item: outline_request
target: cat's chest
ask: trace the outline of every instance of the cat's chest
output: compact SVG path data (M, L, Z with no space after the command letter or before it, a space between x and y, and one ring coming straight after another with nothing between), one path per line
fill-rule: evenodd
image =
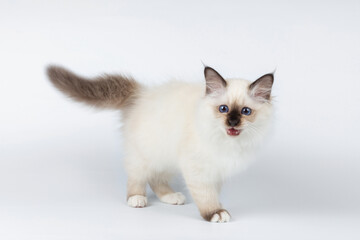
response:
M217 144L203 144L197 148L197 151L194 151L187 161L191 170L196 172L202 177L207 177L210 179L223 179L228 177L240 171L245 168L248 164L249 160L247 150L243 149L237 145L219 143Z
M210 162L212 162L215 166L227 168L228 167L237 167L239 163L245 161L246 152L244 149L232 147L230 146L221 146L221 144L217 146L213 146L211 149L210 148L206 154L204 153Z
M224 160L227 159L231 161L239 160L240 157L241 159L245 153L246 155L247 149L247 148L243 146L240 142L231 141L223 140L219 139L218 141L214 141L202 142L203 146L202 150L206 152L211 158L215 158Z

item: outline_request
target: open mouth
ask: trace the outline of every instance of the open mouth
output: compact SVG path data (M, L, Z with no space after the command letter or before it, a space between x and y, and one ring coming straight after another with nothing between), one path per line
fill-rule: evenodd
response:
M233 128L229 128L228 130L227 128L227 134L231 136L238 136L241 132L241 130Z

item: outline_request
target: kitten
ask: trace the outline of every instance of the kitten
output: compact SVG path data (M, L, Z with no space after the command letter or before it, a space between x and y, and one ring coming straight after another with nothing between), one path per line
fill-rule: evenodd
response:
M267 74L252 82L239 79L225 79L215 70L206 66L204 71L206 84L178 82L170 82L157 87L147 88L131 78L120 75L106 75L92 79L83 78L63 68L51 65L47 70L50 81L61 91L75 100L101 108L122 109L123 117L123 130L125 149L125 165L128 176L127 191L127 201L129 206L141 208L147 206L146 187L148 183L161 202L172 204L184 204L185 198L183 194L172 189L169 184L170 179L177 173L181 172L189 190L203 218L208 221L215 222L226 222L230 221L230 215L221 205L219 201L219 192L224 179L244 168L249 162L248 155L260 141L267 127L272 113L271 92L274 78L272 74Z

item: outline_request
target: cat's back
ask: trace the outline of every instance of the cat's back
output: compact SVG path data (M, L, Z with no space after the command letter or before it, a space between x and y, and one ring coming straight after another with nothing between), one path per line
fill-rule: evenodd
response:
M133 111L136 115L136 111L140 111L148 117L154 118L160 117L164 120L160 121L163 123L168 119L175 117L179 118L182 114L189 113L193 110L198 101L202 96L204 91L204 85L197 83L192 83L177 81L171 81L164 84L157 86L144 89L140 94L138 100L135 105Z

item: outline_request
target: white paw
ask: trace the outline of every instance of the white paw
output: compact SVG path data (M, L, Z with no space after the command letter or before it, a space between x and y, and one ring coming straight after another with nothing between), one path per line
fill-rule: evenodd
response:
M185 199L186 199L184 195L180 192L175 192L177 193L173 193L167 194L165 195L160 198L161 201L169 204L178 205L183 205L185 203Z
M147 204L147 198L145 196L139 195L136 195L129 197L128 201L128 205L131 207L138 208L142 208L146 206Z
M225 222L229 222L230 218L230 214L225 210L220 210L216 212L212 217L210 221L212 222L221 223Z

